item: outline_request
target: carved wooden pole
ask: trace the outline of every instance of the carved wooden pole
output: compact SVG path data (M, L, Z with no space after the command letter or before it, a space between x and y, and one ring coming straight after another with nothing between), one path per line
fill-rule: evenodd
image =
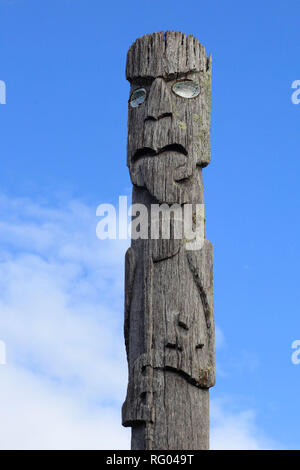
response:
M157 238L152 235L158 221L149 217L146 231L150 237L133 238L125 260L125 339L129 371L127 396L122 410L123 426L132 426L132 449L158 450L163 449L209 449L209 388L215 384L213 290L212 266L213 262L212 244L204 238L198 248L189 249L189 240L182 234L179 238L174 235L175 218L170 218L171 237L163 237L161 229ZM178 205L182 210L190 203L194 216L196 205L204 206L202 170L210 161L211 59L196 38L177 32L169 31L144 36L136 40L129 50L127 58L126 76L131 86L129 102L127 161L133 186L133 204L142 204L151 214L151 208L156 204Z

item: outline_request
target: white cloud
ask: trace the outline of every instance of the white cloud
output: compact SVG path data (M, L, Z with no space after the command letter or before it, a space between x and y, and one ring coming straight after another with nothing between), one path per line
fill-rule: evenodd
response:
M120 409L126 393L127 369L123 336L123 261L128 241L98 241L95 232L97 221L95 209L76 201L71 201L67 205L52 207L26 199L11 199L1 196L0 204L0 338L6 345L6 366L0 365L0 445L2 449L73 449L130 448L130 430L121 427ZM253 412L229 413L223 403L212 401L212 447L217 448L251 449L272 447L269 441L258 433ZM223 332L217 328L217 346L221 348L224 344Z
M95 236L96 219L94 210L77 202L72 202L65 208L50 209L27 200L10 200L2 196L0 200L1 213L0 239L0 339L6 343L7 365L1 366L0 409L0 444L2 448L123 448L129 445L129 432L120 426L120 408L126 392L127 367L123 337L123 258L127 242L111 241L99 241Z
M114 449L125 449L129 447L129 431L120 426L120 414L116 408L102 406L89 408L87 403L78 396L74 396L69 389L65 390L60 384L52 384L33 373L10 365L0 369L1 390L0 395L1 399L0 406L0 435L1 449L9 450L20 449Z
M254 410L232 411L229 401L213 400L211 408L211 448L215 450L256 450L279 449L280 445L267 437L263 433L256 423L256 414Z

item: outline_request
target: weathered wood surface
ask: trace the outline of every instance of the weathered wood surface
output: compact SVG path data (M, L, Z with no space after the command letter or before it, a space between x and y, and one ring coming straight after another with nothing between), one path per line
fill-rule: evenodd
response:
M123 426L132 426L132 449L209 449L209 389L215 382L213 291L213 278L212 274L213 256L211 243L206 240L200 250L187 250L187 239L183 236L179 239L133 239L125 259L125 339L129 371L127 396L122 410ZM150 210L152 204L204 204L202 169L210 162L210 125L211 59L207 58L204 47L195 38L175 32L167 32L144 36L136 41L128 52L126 75L131 84L131 93L142 86L147 92L145 102L135 108L129 106L127 160L133 187L132 202L145 205ZM200 85L200 94L195 98L188 99L177 96L171 89L178 79L187 79L195 81ZM155 221L149 221L149 234ZM171 218L170 225L174 230L174 222Z

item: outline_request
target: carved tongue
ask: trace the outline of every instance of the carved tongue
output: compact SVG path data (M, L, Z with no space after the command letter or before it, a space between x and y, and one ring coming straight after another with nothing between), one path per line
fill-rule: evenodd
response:
M177 203L182 204L185 202L184 187L176 184L176 180L189 177L187 169L187 157L181 153L171 151L167 151L150 158L145 158L141 166L141 170L145 186L152 195L161 203L165 202L170 204Z

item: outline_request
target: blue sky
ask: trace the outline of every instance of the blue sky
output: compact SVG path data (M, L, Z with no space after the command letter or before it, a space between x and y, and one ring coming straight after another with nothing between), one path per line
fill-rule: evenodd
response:
M0 105L1 152L0 193L0 339L6 342L8 364L0 367L1 384L0 401L0 445L9 448L79 447L128 447L128 431L120 429L119 409L125 394L127 372L122 335L123 311L123 256L128 242L102 242L96 239L96 207L101 203L117 203L119 195L129 194L131 186L126 165L127 107L129 85L125 79L126 53L132 42L143 34L164 30L176 30L195 35L213 56L212 121L212 162L204 171L207 226L207 236L214 245L215 316L218 329L217 360L217 383L212 393L212 436L214 448L299 448L299 401L300 367L291 363L291 343L300 337L298 271L300 260L299 239L300 105L291 104L292 82L300 79L299 2L251 1L197 1L109 2L90 0L0 0L0 32L1 60L0 77L7 85L7 105ZM14 425L22 422L17 433Z

